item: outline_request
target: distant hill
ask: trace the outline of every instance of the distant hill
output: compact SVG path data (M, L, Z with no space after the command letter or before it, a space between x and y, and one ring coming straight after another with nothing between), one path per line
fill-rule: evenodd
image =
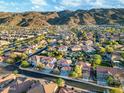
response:
M33 12L17 13L7 13L1 12L0 15L0 25L15 26L24 27L41 26L58 25L90 25L88 24L100 25L109 24L107 25L114 24L124 24L124 9L92 9L90 10L83 10L71 11L67 10L58 12Z

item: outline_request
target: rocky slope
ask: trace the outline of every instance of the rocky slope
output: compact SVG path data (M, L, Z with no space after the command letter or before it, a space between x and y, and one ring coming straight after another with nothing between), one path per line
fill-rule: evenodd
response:
M7 13L1 12L0 15L0 25L18 26L23 27L42 26L59 25L87 25L92 24L96 25L113 24L124 24L124 9L92 9L90 10L83 10L71 11L67 10L58 12L33 12L17 13Z

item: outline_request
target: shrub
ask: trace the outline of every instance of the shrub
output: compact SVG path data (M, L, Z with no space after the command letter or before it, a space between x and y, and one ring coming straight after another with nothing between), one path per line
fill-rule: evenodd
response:
M22 67L26 68L30 66L30 64L26 61L22 61L21 66Z

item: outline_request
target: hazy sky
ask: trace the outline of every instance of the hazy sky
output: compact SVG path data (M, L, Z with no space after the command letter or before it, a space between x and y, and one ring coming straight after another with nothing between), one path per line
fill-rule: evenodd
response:
M9 12L17 12L32 11L53 11L68 10L86 9L97 8L124 8L124 0L0 0L0 11Z

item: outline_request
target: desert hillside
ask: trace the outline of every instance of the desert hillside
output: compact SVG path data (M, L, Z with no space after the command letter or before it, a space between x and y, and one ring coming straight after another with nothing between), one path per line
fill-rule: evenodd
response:
M106 25L113 24L124 24L124 9L93 9L89 10L83 10L71 11L67 10L58 12L33 12L17 13L7 13L1 12L0 15L0 25L13 26L25 27L38 26L38 27L41 26L58 25L87 25L92 24L97 25L101 25L108 24Z

